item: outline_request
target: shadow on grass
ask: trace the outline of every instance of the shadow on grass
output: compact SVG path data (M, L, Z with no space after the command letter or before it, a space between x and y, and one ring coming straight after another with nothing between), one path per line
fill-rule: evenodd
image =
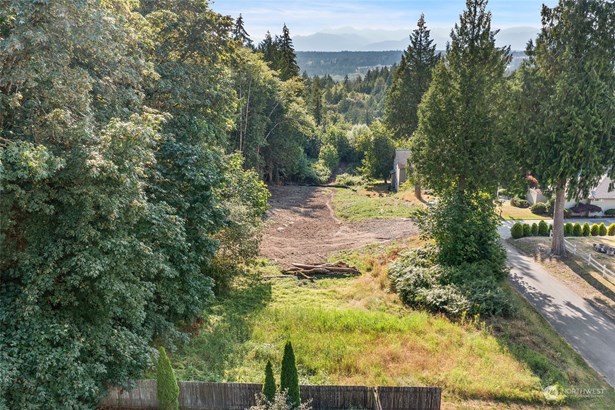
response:
M607 298L615 302L615 293L605 285L598 280L592 275L580 264L584 263L576 260L571 257L564 259L565 264L569 267L581 278L588 284Z
M205 323L199 333L183 348L177 353L174 365L179 379L217 382L225 380L225 371L243 360L244 345L250 338L252 330L250 323L251 317L265 308L272 299L272 287L270 283L254 278L244 280L239 287L226 296L219 298L209 307L204 312Z

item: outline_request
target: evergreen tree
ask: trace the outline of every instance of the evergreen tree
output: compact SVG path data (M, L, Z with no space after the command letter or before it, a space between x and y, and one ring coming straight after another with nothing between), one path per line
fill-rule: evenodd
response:
M362 163L362 172L366 175L370 177L383 179L386 184L390 173L395 153L395 146L390 136L390 132L381 122L376 122L370 126L369 139L364 146L364 157Z
M266 366L265 373L265 381L263 385L263 394L267 400L267 401L272 402L274 401L276 393L276 385L271 362L268 361Z
M157 371L157 397L159 404L159 408L162 410L179 410L179 388L173 368L164 348L165 347L159 347L159 359L156 367Z
M273 40L271 33L268 30L265 37L258 46L258 51L262 54L263 58L269 65L272 69L277 70L277 63L279 52L278 46L278 42Z
M419 126L411 142L411 160L421 179L441 197L449 197L451 208L460 211L455 213L460 219L453 222L459 226L466 225L464 207L485 211L484 221L492 221L493 199L503 172L504 141L499 137L500 115L498 107L504 85L504 73L511 56L508 48L500 49L495 46L495 33L491 29L491 13L486 11L487 0L467 0L466 9L451 34L452 41L447 47L446 57L436 65L431 84L419 108ZM496 225L490 223L481 227L475 226L476 235L469 235L462 230L458 230L459 237L446 235L436 239L441 249L451 249L449 253L441 252L447 263L471 262L482 258L485 252L476 252L497 245ZM464 248L460 248L450 241L468 244ZM433 220L432 228L437 228L438 220ZM439 210L438 215L446 215L446 211Z
M393 75L393 81L385 100L385 121L388 127L392 130L394 138L398 140L409 140L418 126L418 108L424 94L427 90L431 81L432 71L437 62L435 46L425 23L424 15L421 15L416 28L410 36L410 43ZM422 199L419 175L414 175L415 189L415 194L418 199Z
M288 396L288 405L295 407L299 407L301 403L300 400L300 392L298 374L295 358L291 342L288 341L285 346L282 364L280 382L280 392L287 392Z
M288 27L284 23L282 35L281 37L276 37L276 41L278 53L275 68L280 74L280 79L284 81L288 80L292 78L300 77L300 69L296 60L296 55Z
M242 15L240 14L236 21L232 31L233 39L241 44L246 47L252 49L254 48L254 44L246 30L244 26L244 21Z
M615 59L614 29L615 13L612 3L607 1L571 0L560 0L555 8L542 7L543 28L535 44L529 44L527 52L531 59L519 72L522 85L517 112L516 130L518 138L526 143L523 157L528 159L526 166L536 174L544 185L552 187L555 192L553 235L551 249L554 254L562 256L566 253L564 238L564 208L566 200L588 195L605 173L615 178L614 160L615 156L615 80L613 63Z
M321 80L317 77L313 79L311 86L311 103L312 113L317 126L320 126L323 120L323 93L321 85Z

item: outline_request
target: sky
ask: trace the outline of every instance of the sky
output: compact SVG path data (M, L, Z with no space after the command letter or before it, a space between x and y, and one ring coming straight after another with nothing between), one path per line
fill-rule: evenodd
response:
M329 32L342 27L351 27L361 30L372 29L383 30L412 30L422 11L425 15L428 26L435 28L451 28L458 19L465 6L465 0L382 0L378 1L358 0L318 0L314 1L302 0L214 0L211 7L219 13L236 17L241 13L243 15L248 33L255 39L261 39L267 30L275 34L279 33L283 24L287 23L292 35L308 35L317 32ZM543 3L553 7L558 0L490 0L488 8L493 14L493 27L500 29L521 26L540 27L540 10Z

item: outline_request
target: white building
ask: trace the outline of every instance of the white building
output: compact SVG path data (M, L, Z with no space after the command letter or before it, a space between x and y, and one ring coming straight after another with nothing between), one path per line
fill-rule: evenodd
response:
M410 150L396 150L394 162L393 167L391 174L391 184L395 192L399 191L400 185L404 183L407 179L408 166L408 162L410 155Z

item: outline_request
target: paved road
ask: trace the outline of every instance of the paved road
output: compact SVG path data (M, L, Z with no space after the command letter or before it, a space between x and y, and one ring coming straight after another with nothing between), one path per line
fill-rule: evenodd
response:
M505 243L511 272L510 280L515 287L541 314L556 330L592 367L605 377L611 386L615 387L615 323L593 307L584 299L565 285L531 258L523 255ZM502 228L499 232L504 233Z

